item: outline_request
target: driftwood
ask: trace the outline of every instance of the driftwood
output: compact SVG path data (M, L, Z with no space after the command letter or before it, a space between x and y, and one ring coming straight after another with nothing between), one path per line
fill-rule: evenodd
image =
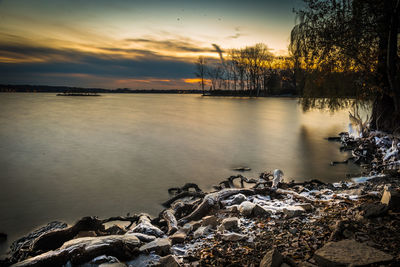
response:
M96 257L102 255L114 256L122 260L128 260L134 257L138 252L138 247L140 243L139 239L133 235L110 235L110 236L78 238L67 242L61 247L55 250L52 250L37 256L25 260L12 265L13 267L38 266L60 266L65 265L69 260L74 265L78 265L87 262Z
M140 233L148 235L152 235L158 237L163 237L165 234L162 230L152 224L152 220L151 222L150 217L148 214L141 214L140 217L138 221L138 224L131 230L127 232L130 233Z
M193 197L202 198L206 195L205 194L201 192L197 192L186 191L182 192L168 200L161 204L165 207L170 207L171 204L177 200L181 199L185 197Z
M166 209L162 214L162 216L167 223L168 225L168 235L174 234L178 229L178 223L174 215L174 212L170 209Z
M202 199L197 199L193 201L177 201L172 204L171 207L174 212L175 217L178 218L184 217L193 211L197 205L201 203Z
M242 189L244 186L245 181L247 183L257 183L257 180L253 179L247 179L249 178L242 176L244 175L238 175L234 176L230 176L228 179L229 183L233 185L235 179L240 179L240 182Z
M112 217L102 220L102 224L109 222L118 221L129 221L130 223L129 225L124 228L128 229L135 223L139 220L140 216L138 215L134 215L132 216L120 216ZM105 231L107 231L106 229Z
M72 239L81 231L91 231L104 230L104 226L102 225L102 221L94 217L84 217L75 223L73 226L62 229L58 229L54 231L49 232L42 235L35 240L30 249L33 252L45 251L52 250L58 248L65 242Z
M303 201L309 203L314 203L318 201L316 201L301 195L298 193L290 190L276 189L276 193L280 194L291 195L295 198Z
M219 207L220 201L230 196L240 193L247 195L253 195L254 191L250 189L241 189L234 188L230 189L224 189L220 191L212 193L206 195L203 200L192 213L180 219L179 221L180 225L193 220L198 220L209 214L212 209L218 209Z
M177 187L169 188L168 191L171 194L178 194L182 192L190 192L190 189L194 189L196 193L197 192L202 192L202 191L197 184L193 183L186 183L185 185L181 187Z

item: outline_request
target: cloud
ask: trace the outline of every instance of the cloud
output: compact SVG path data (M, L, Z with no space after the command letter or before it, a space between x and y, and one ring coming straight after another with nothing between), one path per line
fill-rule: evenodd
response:
M138 79L145 80L152 78L159 83L165 83L170 79L180 79L193 77L194 67L192 62L186 61L179 58L158 55L150 51L136 49L132 50L113 48L100 48L106 51L127 51L134 52L136 56L132 57L116 54L87 52L69 49L59 49L26 45L22 44L0 44L0 74L1 72L0 83L19 83L23 80L27 83L34 83L39 79L41 82L47 74L49 80L54 81L58 78L61 82L63 77L66 79L76 79L89 81L91 77L99 77L106 78L110 80L121 80ZM13 60L16 62L9 62Z
M226 38L232 39L236 39L244 35L240 33L235 33L237 34L229 36Z
M124 41L136 44L145 44L148 49L158 49L179 52L213 52L211 48L206 47L202 47L197 45L192 42L181 40L170 39L166 40L159 40L147 38L129 38Z

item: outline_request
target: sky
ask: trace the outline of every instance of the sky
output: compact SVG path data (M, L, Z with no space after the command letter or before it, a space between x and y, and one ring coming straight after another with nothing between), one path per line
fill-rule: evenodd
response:
M219 57L212 44L216 44L226 51L233 48L240 48L264 42L275 55L286 55L290 32L296 22L293 8L299 8L301 0L154 0L0 0L0 84L24 84L111 88L153 89L197 89L198 85L194 75L195 69L194 63L198 56Z

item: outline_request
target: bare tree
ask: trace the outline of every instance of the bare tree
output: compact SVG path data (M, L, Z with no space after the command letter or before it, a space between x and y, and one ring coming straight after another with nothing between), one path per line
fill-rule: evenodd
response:
M205 76L207 72L206 60L205 59L203 56L199 56L199 57L196 63L195 63L197 71L195 74L196 76L197 77L201 79L201 86L203 94L204 94L204 87L205 81L204 83Z

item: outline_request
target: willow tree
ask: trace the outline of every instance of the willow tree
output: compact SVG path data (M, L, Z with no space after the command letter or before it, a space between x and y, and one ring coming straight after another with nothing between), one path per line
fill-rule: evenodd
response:
M297 12L299 22L293 29L291 35L291 43L289 49L294 59L297 70L297 84L301 86L302 102L305 108L317 106L328 106L333 109L348 104L350 96L359 101L373 100L371 123L371 128L391 132L400 132L400 99L399 76L399 30L400 0L303 0L306 6ZM342 90L340 86L332 85L343 77L352 81L351 86L353 90Z

